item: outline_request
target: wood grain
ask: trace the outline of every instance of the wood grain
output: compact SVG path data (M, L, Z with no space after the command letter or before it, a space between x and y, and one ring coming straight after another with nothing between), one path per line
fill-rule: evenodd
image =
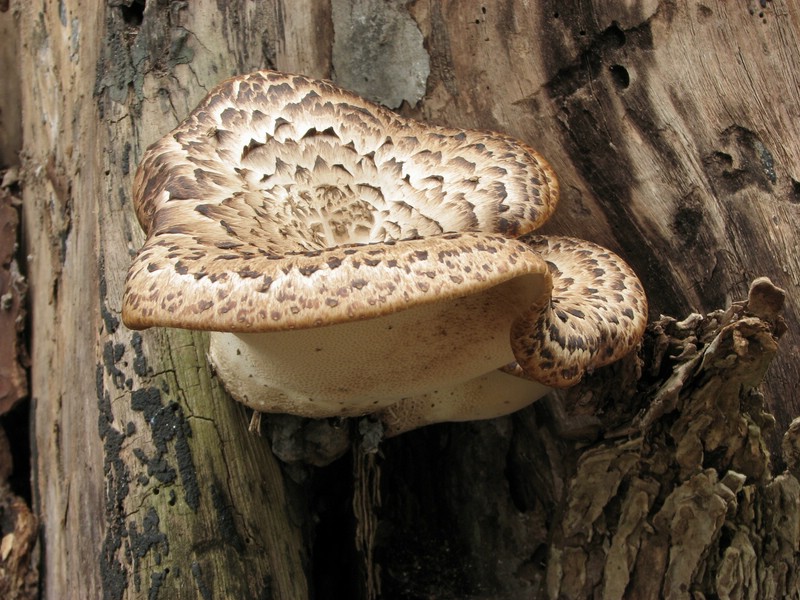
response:
M223 588L233 597L303 598L309 593L303 565L307 558L297 521L292 521L284 480L265 441L248 433L244 409L229 401L211 375L204 358L207 340L187 333L156 331L137 334L122 327L119 319L122 285L133 250L143 238L130 205L131 178L143 149L172 127L221 77L259 67L268 59L287 69L309 69L323 63L328 44L300 18L321 9L304 2L282 8L278 2L259 10L239 2L220 7L214 2L178 3L83 2L67 0L56 6L44 1L17 5L25 35L21 54L22 94L28 117L24 123L24 197L32 295L34 362L32 386L35 409L37 510L46 526L44 598L205 598Z
M415 2L412 11L427 39L433 66L425 103L408 112L439 123L492 129L511 133L541 151L553 165L562 184L562 202L544 232L580 236L620 252L644 281L653 316L711 310L744 295L751 279L764 274L788 290L791 299L800 296L800 261L796 234L800 227L800 44L800 7L791 2L677 2L607 3L599 1L588 3L505 3L499 7L480 2ZM788 350L777 357L766 379L766 393L782 432L799 409L800 362L793 358L800 341L797 307L790 301L786 315L790 330L783 342Z

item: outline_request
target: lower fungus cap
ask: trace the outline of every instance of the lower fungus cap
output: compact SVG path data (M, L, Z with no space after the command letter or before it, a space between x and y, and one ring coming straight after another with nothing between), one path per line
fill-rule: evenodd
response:
M265 412L282 412L309 417L358 416L381 410L403 399L453 387L495 370L515 360L509 342L512 325L537 298L549 298L550 281L546 271L506 281L481 293L417 306L372 319L348 322L308 329L262 333L212 332L209 355L216 372L232 395L254 409Z

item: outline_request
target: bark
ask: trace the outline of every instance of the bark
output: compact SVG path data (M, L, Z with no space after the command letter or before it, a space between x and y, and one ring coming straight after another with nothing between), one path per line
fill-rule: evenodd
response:
M31 311L34 485L43 543L43 598L371 597L401 598L664 597L778 598L798 594L798 425L797 315L790 301L784 311L786 332L773 312L739 304L754 277L766 275L796 298L800 272L796 244L800 198L797 116L800 112L800 10L792 3L591 2L361 1L243 2L11 0L21 43L19 59L23 146L21 166ZM376 79L399 54L415 69L393 73L386 103L405 100L400 111L435 123L506 131L545 153L561 177L562 205L545 232L581 236L617 250L636 268L649 294L653 320L641 356L597 373L571 392L496 421L431 427L388 441L377 455L350 454L324 468L279 465L265 439L248 432L246 412L228 399L205 362L205 336L178 331L129 332L119 322L120 296L130 257L143 240L130 203L131 175L145 147L176 125L215 83L230 75L265 66L352 82ZM383 83L361 92L381 100Z

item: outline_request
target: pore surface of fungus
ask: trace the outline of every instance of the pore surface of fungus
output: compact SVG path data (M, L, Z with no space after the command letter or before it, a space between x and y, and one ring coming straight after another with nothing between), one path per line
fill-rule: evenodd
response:
M596 245L566 237L521 237L541 225L556 207L558 182L544 158L526 145L503 134L436 127L402 117L327 82L267 70L224 81L172 132L148 148L134 180L134 206L147 238L129 270L123 302L123 321L133 329L161 326L211 331L209 358L231 395L257 410L317 417L379 414L391 434L438 421L486 418L510 412L534 401L550 389L575 383L587 369L607 364L630 351L640 339L646 320L646 300L638 279L619 257Z

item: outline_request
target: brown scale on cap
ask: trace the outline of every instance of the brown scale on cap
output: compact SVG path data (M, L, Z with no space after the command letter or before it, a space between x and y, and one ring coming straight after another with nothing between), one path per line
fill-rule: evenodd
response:
M228 336L212 336L211 358L233 396L259 409L317 416L367 414L404 400L406 408L459 395L452 410L436 409L435 421L494 414L474 404L499 377L479 378L514 359L530 376L547 385L569 385L588 368L612 361L631 349L641 336L646 310L644 293L636 277L618 257L594 245L565 238L533 238L528 244L515 239L538 228L553 212L559 195L556 178L544 159L525 144L499 133L440 128L405 118L324 81L265 70L222 82L177 128L147 149L134 181L134 206L147 238L129 271L123 303L123 321L133 329L161 326L208 330ZM292 360L304 362L307 354L319 357L293 379L264 365L290 359L274 355L276 335L286 347L296 343L277 334L312 329L316 332L295 349ZM232 383L239 364L222 356L222 346L248 356L251 384ZM429 337L425 351L409 352L402 366L392 364L404 343L414 347L421 335ZM351 346L374 345L365 356L352 358L342 346L343 335ZM431 421L415 413L398 430ZM379 373L371 383L362 383L366 371ZM409 329L399 338L395 326Z

